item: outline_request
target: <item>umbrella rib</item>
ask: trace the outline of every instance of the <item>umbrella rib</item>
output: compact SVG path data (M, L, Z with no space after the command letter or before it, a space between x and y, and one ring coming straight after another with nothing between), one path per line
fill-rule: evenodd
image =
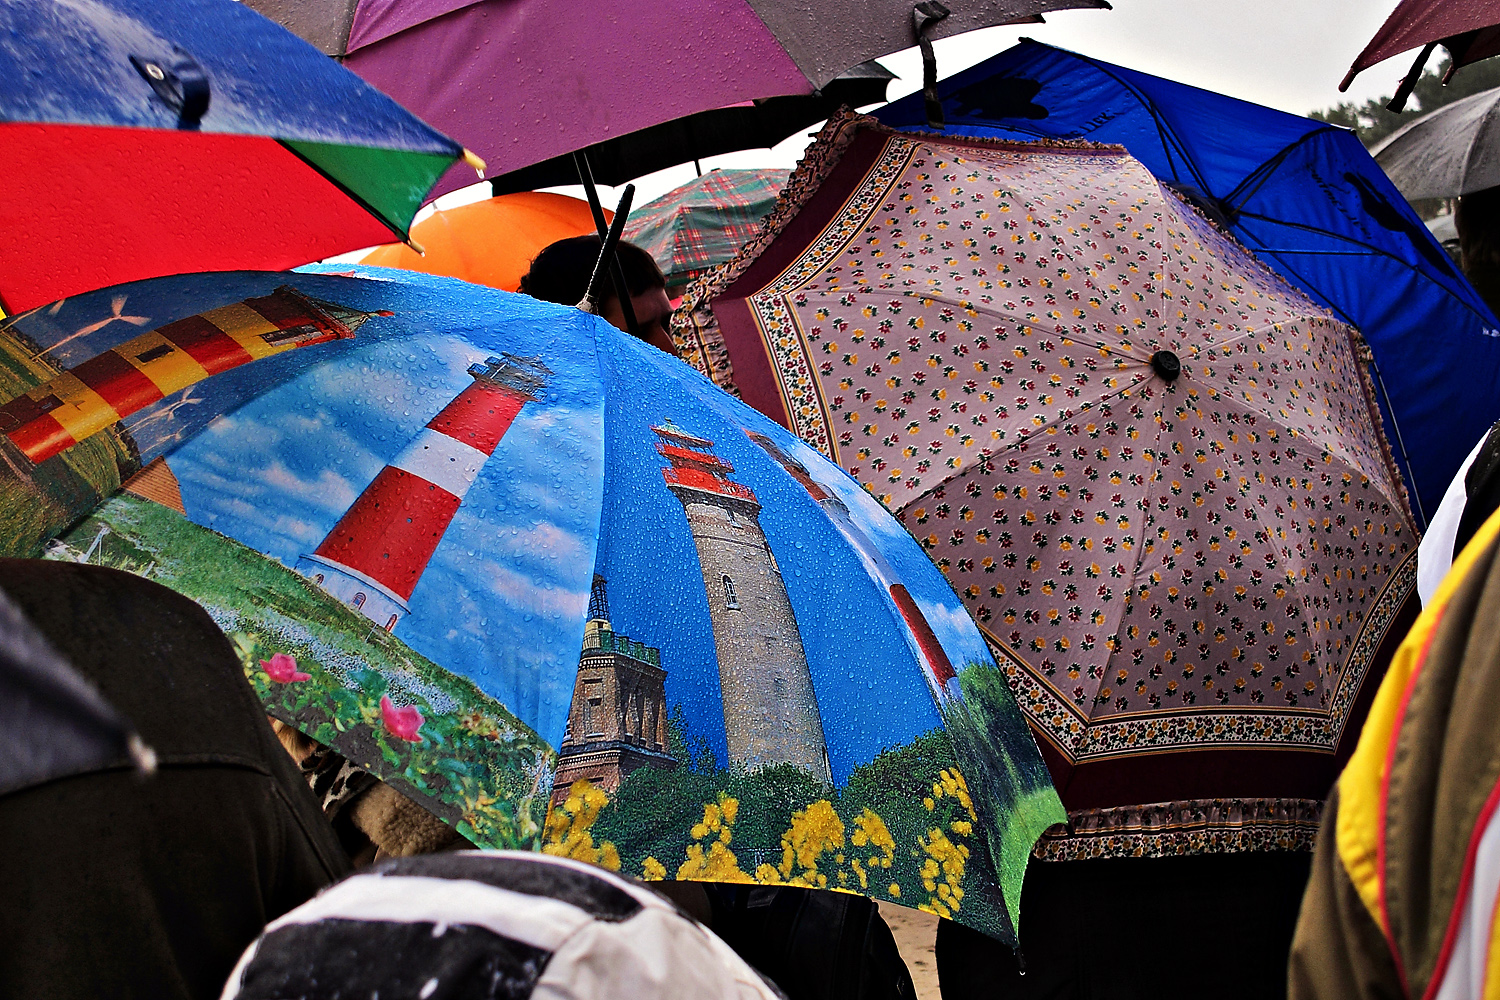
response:
M1164 149L1170 157L1172 146L1176 145L1178 156L1202 188L1205 194L1210 194L1207 180L1184 146L1175 141L1175 132L1167 126L1163 116L1153 101L1127 80L1117 75L1109 65L1097 62L1090 57L1069 52L1074 56L1115 81L1133 95L1151 115ZM1181 180L1174 164L1173 176Z
M1316 227L1249 212L1240 212L1241 219L1251 219L1275 225L1281 225L1320 235L1364 249L1370 255L1385 257L1420 275L1422 271L1415 265L1386 250L1343 235ZM1284 254L1319 255L1344 255L1329 251L1305 250L1278 250L1267 247L1259 237L1254 237L1258 245L1254 249L1260 253L1280 256ZM1328 300L1314 285L1307 283L1299 274L1298 279L1304 292L1313 296L1335 310L1356 328L1360 326L1341 309ZM1488 320L1471 304L1445 288L1488 327ZM1235 227L1244 231L1247 236L1251 234L1242 225Z
M410 243L410 234L391 222L383 213L372 206L368 201L321 168L311 160L287 143L277 139L277 143L302 162L309 168L353 201L395 235L404 243Z
M909 500L899 509L903 512L915 504L923 501L937 490L945 488L948 484L965 477L975 470L983 468L985 463L1014 448L1029 441L1033 436L1056 425L1055 422L1034 427L1022 436L1018 436L1002 447L982 454L978 460L957 474L936 484L928 490ZM1111 401L1126 395L1145 380L1140 380L1101 398L1087 402L1075 411L1071 411L1060 419L1068 420L1090 411Z
M1121 611L1110 638L1115 640L1103 661L1095 689L1096 700L1084 717L1090 722L1094 721L1093 710L1097 708L1097 692L1106 682L1116 653L1124 650L1120 635L1124 619L1133 600L1137 577L1146 548L1146 530L1150 520L1151 484L1161 478L1160 446L1163 430L1162 414L1168 393L1163 392L1156 413L1157 434L1153 445L1158 454L1154 472L1145 483L1140 501L1140 532L1133 550L1134 559L1130 572L1123 578L1129 583L1121 604Z
M1049 331L1045 330L1033 320L1025 319L1002 310L995 310L989 315L1011 321L1022 327L1061 338L1068 342L1089 346L1121 358L1140 364L1150 364L1150 359L1135 356L1102 342L1087 339L1061 328L1055 328ZM951 300L940 294L929 294L907 289L897 293L904 297L924 299L932 303L942 304L964 309L973 308L973 303L965 299ZM870 287L869 292L884 292L889 290Z
M1223 203L1230 206L1243 195L1246 201L1256 193L1294 150L1314 137L1336 130L1331 125L1311 130L1287 145L1264 161L1253 171L1244 178L1222 199ZM1246 191L1247 185L1255 185Z

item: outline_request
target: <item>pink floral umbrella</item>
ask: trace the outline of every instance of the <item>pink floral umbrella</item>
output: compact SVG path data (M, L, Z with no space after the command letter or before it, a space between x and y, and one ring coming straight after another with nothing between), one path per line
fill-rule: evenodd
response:
M962 141L890 131L854 115L829 123L751 246L689 292L675 330L686 357L834 459L903 520L946 574L985 633L1040 741L1073 824L1070 833L1045 841L1048 856L1060 858L1310 845L1324 795L1361 722L1378 651L1414 581L1415 530L1374 409L1360 336L1289 286L1169 192L1120 147Z

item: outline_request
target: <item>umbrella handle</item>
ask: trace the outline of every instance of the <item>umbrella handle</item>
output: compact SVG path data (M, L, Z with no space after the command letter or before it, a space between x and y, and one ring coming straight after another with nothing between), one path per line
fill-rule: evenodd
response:
M211 100L211 88L207 75L201 66L188 52L174 45L171 63L138 55L130 55L129 60L163 103L178 113L178 128L196 130L207 111Z
M935 53L927 32L935 25L950 15L950 10L937 0L925 0L914 6L912 12L913 26L921 52L923 67L923 93L928 126L941 129L944 125L944 115L937 91L937 73Z
M600 241L605 241L608 229L599 199L586 149L572 153L575 166L584 189ZM621 265L616 254L612 252L610 259L610 272L628 332L638 338L641 334Z
M627 184L617 207L614 218L602 243L600 253L597 260L584 297L578 304L579 309L592 314L598 314L598 297L603 279L608 272L630 211L635 189L634 184Z

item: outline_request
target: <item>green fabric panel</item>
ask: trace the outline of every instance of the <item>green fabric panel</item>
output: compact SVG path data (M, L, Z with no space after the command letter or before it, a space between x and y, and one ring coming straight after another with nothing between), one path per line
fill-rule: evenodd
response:
M457 158L441 154L382 149L368 147L283 140L283 144L359 200L396 233L405 238L414 215L437 180Z

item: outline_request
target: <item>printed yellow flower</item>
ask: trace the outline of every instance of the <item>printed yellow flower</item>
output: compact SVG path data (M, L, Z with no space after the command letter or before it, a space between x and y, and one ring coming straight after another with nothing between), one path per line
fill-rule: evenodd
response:
M584 779L573 783L562 805L552 810L544 824L542 853L589 862L614 871L619 871L621 862L615 845L608 841L595 845L590 830L604 806L608 804L608 795Z
M706 853L701 842L688 845L685 862L678 869L676 878L680 880L698 880L728 882L752 882L756 880L740 868L737 858L727 845L732 841L732 827L737 815L738 801L720 791L717 802L705 804L703 820L691 828L690 833L695 841L701 841L713 835L718 835L710 842Z
M821 800L793 813L791 827L782 835L783 860L779 871L787 883L817 887L827 885L827 875L818 872L818 863L822 855L843 847L845 840L843 823L828 800Z
M667 874L665 866L654 857L649 856L643 860L643 868L642 879L648 881L655 881L664 880Z
M851 844L856 847L870 846L880 853L872 853L865 862L871 868L877 867L890 868L893 861L895 850L895 842L882 818L867 807L854 820L854 828L850 838Z

